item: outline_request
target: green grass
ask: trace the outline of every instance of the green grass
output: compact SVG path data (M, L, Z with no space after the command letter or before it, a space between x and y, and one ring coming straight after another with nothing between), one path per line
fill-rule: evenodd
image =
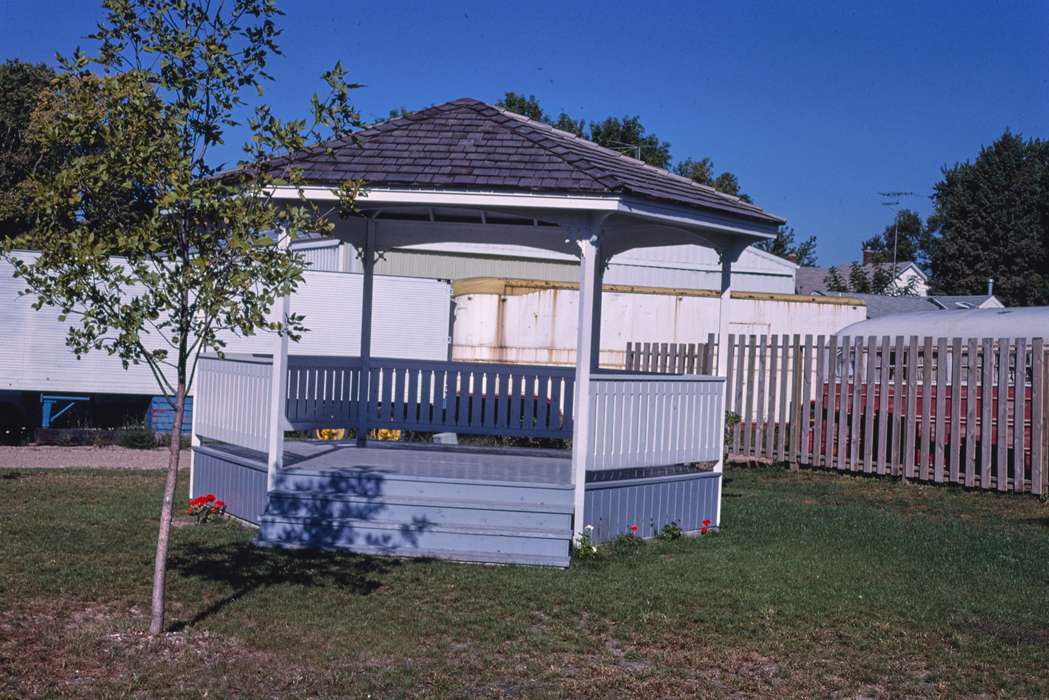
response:
M259 550L247 543L252 533L228 524L176 528L169 582L171 633L156 641L145 637L161 473L0 470L0 694L191 696L589 696L804 695L867 696L1049 695L1049 507L1035 499L819 473L733 469L726 474L723 532L717 536L648 544L639 551L578 563L565 571Z

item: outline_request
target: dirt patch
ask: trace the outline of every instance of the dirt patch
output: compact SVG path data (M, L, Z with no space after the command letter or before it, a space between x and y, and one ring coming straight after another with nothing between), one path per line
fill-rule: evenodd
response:
M35 468L99 468L122 469L163 469L167 467L168 459L168 448L140 450L117 447L71 446L28 446L22 447L0 446L0 468L30 469ZM189 452L184 451L180 460L180 467L189 467Z

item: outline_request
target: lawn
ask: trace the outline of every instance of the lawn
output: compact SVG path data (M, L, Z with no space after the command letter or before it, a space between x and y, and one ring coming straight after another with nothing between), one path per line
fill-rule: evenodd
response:
M151 641L142 634L147 622L152 554L162 481L161 472L0 470L0 695L487 696L638 696L805 695L864 696L1049 695L1049 507L1035 499L821 473L797 473L769 468L727 472L722 534L643 546L559 571L259 550L249 544L251 532L226 524L179 527L174 534L170 595L170 635Z

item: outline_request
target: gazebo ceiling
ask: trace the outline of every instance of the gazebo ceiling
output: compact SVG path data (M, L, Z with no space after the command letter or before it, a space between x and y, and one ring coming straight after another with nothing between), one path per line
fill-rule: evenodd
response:
M746 229L752 226L765 233L785 221L754 205L543 124L467 97L388 121L357 133L355 138L340 141L274 161L274 168L300 167L308 181L317 186L334 185L350 179L362 179L367 189L415 190L432 193L439 192L600 197L615 196L699 212L721 218Z

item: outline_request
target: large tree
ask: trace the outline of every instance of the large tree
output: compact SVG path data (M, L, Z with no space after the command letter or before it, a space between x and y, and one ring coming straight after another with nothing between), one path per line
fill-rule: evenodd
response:
M105 0L106 16L91 38L98 50L63 60L60 75L37 105L26 136L32 150L64 156L47 160L24 182L29 231L7 242L3 250L39 305L56 306L71 323L66 342L77 355L98 350L118 357L126 364L148 365L175 410L156 552L150 633L163 631L167 551L178 471L185 398L192 385L200 352L223 350L225 337L271 331L296 337L303 329L301 316L272 316L275 300L291 293L302 279L303 261L284 244L295 231L330 230L332 215L350 210L359 183L343 183L335 210L322 212L303 199L278 200L271 197L275 185L303 185L300 172L282 165L279 156L349 133L360 121L349 102L350 86L338 65L324 76L331 94L313 99L311 120L280 121L266 105L246 102L261 95L269 59L278 52L276 19L281 15L271 0L238 0L221 4L203 0ZM244 158L233 176L210 156L244 112L249 113ZM38 251L32 258L13 253L16 247Z
M792 261L801 266L812 267L818 264L816 253L816 239L814 235L802 240L797 240L797 235L793 228L788 226L781 226L774 239L768 239L755 245L759 249Z
M929 222L939 236L932 248L931 264L933 289L942 293L979 294L986 290L988 278L993 278L995 294L1009 305L1049 305L1049 140L1029 139L1007 130L994 143L981 149L974 161L961 163L944 169L942 180L935 185L933 198L935 210Z
M48 86L55 75L53 70L46 65L25 63L18 60L9 60L0 65L0 239L24 233L29 226L19 202L21 184L39 163L40 154L27 143L25 136L30 120L30 116L40 95Z
M655 167L668 168L671 161L670 144L660 139L656 134L647 132L637 115L620 117L608 117L598 122L589 122L589 139L600 145L625 153Z
M690 179L698 183L712 187L720 192L738 197L744 201L751 202L750 197L741 191L737 176L728 171L724 171L716 176L713 162L708 156L698 160L688 158L675 164L674 172L679 175Z
M588 126L582 119L575 119L563 111L555 118L551 118L534 95L526 95L512 92L506 92L496 104L502 108L587 139L660 168L668 168L671 162L670 144L662 140L655 134L647 132L639 116L609 117L599 121L590 121Z
M911 209L903 209L898 211L893 221L885 226L882 232L864 241L862 249L874 252L874 262L883 263L892 263L894 259L894 247L896 262L913 262L927 272L933 236L920 215Z

